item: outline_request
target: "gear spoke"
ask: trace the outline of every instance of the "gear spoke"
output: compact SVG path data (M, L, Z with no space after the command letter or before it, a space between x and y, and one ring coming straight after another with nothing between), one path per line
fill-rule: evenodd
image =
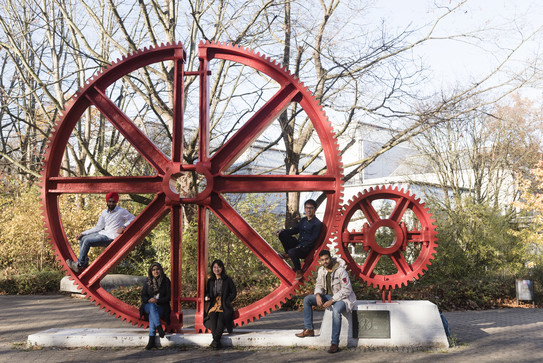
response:
M415 231L408 231L407 238L407 242L410 243L420 243L427 242L424 238L422 231L418 231L414 230Z
M286 109L299 92L297 88L290 84L281 89L264 105L237 131L235 135L231 138L213 155L211 159L214 166L213 173L217 173L228 169L236 160L269 125L273 121Z
M184 87L183 88L184 76L183 66L184 60L184 51L182 59L176 59L174 63L174 82L173 97L174 103L173 107L172 128L172 162L182 162L183 148L183 131L184 127L183 122L183 109Z
M362 273L366 276L373 276L374 274L374 270L381 256L381 255L373 251L369 251L368 255L361 269Z
M381 219L369 200L364 199L359 202L359 206L361 210L370 224L372 224L376 222Z
M106 177L54 177L50 178L47 184L47 192L58 194L83 194L100 193L105 194L112 190L116 190L120 194L141 193L159 193L162 189L162 178L158 176L108 176Z
M333 192L335 189L336 178L326 175L222 175L216 177L214 182L215 191L221 193L236 193L249 191L261 193L272 192L307 191L314 191Z
M400 223L405 212L408 208L410 204L410 201L405 198L398 198L396 201L396 205L393 211L390 216L390 219L398 223Z
M112 269L124 259L144 237L158 224L169 211L164 202L164 195L160 194L147 206L125 230L124 233L114 240L96 259L91 265L80 274L80 279L88 281L88 285L92 285L100 281Z
M211 209L228 228L250 249L261 261L265 263L272 273L278 277L282 282L290 284L294 277L294 273L290 268L287 270L278 268L278 266L286 264L278 255L275 251L235 210L220 196L212 197Z
M179 329L183 326L181 303L181 295L182 289L181 287L182 273L182 211L180 205L170 206L170 241L171 251L170 270L172 276L178 276L179 278L171 280L172 313L176 320L170 324Z
M345 246L350 243L364 243L365 241L365 236L364 232L358 232L352 231L354 232L344 232L340 235L342 236L341 241L344 246Z
M400 272L405 275L409 274L413 271L412 267L408 264L405 258L401 252L397 251L393 254L389 256L397 268L399 272Z
M208 211L207 207L202 206L198 206L198 219L199 225L206 228L199 228L198 232L197 263L197 296L200 297L205 295L205 286L207 279L208 243ZM203 298L196 298L195 329L200 332L204 332L205 328L203 324L205 304Z
M145 158L147 162L155 168L159 174L163 174L165 169L169 162L169 160L125 114L101 91L96 88L90 88L86 96L106 117L140 154Z

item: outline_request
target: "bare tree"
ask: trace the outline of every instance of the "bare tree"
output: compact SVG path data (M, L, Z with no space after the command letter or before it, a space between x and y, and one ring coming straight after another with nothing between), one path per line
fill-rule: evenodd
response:
M412 168L436 176L432 186L441 190L441 194L451 198L436 198L435 202L439 204L447 213L452 214L463 206L466 199L475 204L487 206L498 212L514 213L513 203L521 196L518 187L518 178L523 176L538 162L542 145L539 135L542 127L538 112L532 108L530 101L516 97L514 105L479 108L468 113L457 112L455 118L448 121L420 135L416 146L420 153L417 157L418 161Z
M451 94L443 94L437 103L419 95L427 76L422 62L411 57L412 51L431 41L458 39L464 41L483 38L485 31L466 34L444 34L440 27L445 19L463 10L466 0L450 8L440 8L436 17L425 31L409 27L397 32L389 32L385 23L378 29L366 29L361 20L369 4L344 0L319 1L320 9L303 1L208 1L198 0L126 3L114 0L86 1L52 0L0 0L0 45L3 71L0 86L2 105L0 113L2 132L0 151L4 167L32 181L38 176L39 162L52 126L69 98L99 69L112 63L115 59L144 47L181 41L187 50L186 70L193 71L198 68L198 41L221 41L253 48L279 60L308 86L326 109L343 118L332 120L339 139L347 137L359 122L370 120L390 128L390 139L372 156L346 164L345 182L350 180L386 151L446 121L459 117L455 110L471 111L457 106L478 96L481 105L473 104L472 110L495 102L533 78L532 64L499 83L491 81L504 70L517 48L510 49L499 64L479 79ZM153 171L102 115L89 109L78 124L64 156L63 172L67 175L149 174ZM164 62L138 70L124 77L108 91L111 98L165 154L171 141L173 62ZM213 67L210 85L211 146L219 147L243 124L249 113L260 106L273 85L267 79L243 66L220 60ZM320 151L311 125L294 102L278 119L279 132L263 135L266 145L245 161L234 165L229 172L237 172L274 147L285 150L285 158L272 167L290 174L324 172L315 168ZM188 132L184 135L184 162L191 163L198 159L198 132L189 128L196 118L197 87L195 77L187 76L184 84L185 106ZM287 226L298 218L299 193L290 193L287 198ZM196 189L197 180L193 176L183 181L183 188ZM524 36L519 42L518 47L539 34L535 33ZM353 143L345 143L341 153L348 153Z

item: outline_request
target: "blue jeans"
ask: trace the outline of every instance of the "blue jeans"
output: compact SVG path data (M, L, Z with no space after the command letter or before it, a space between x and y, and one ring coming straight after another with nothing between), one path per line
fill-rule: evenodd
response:
M144 305L144 310L147 315L148 315L149 319L149 336L155 336L157 327L161 324L160 320L160 316L164 313L164 308L154 303L148 303Z
M80 252L80 256L78 260L78 266L88 266L89 263L88 254L90 247L103 246L108 246L113 240L105 235L98 233L92 233L82 237L79 241Z
M337 301L330 307L332 310L332 331L331 344L339 344L339 338L341 330L342 318L342 312L346 311L346 305L344 301ZM304 323L304 328L310 330L314 330L313 321L313 311L312 307L317 305L316 296L314 295L308 295L303 299ZM333 298L329 295L321 295L322 299L322 304Z

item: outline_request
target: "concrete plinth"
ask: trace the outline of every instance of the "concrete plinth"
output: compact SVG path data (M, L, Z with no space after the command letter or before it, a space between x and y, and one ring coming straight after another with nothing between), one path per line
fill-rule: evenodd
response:
M35 334L29 335L27 342L29 346L60 347L70 348L79 347L144 347L148 341L148 332L143 329L128 328L126 329L51 329ZM257 347L271 347L276 346L299 347L314 347L320 344L318 337L296 338L295 334L301 330L261 330L235 329L233 334L224 334L221 340L222 346ZM155 337L157 345L164 347L183 346L197 346L206 347L212 342L212 334L199 334L195 332L187 331L179 334L168 334L163 338Z
M359 346L380 347L428 347L445 348L449 345L437 306L429 301L394 301L390 303L383 303L379 301L357 301L353 310L353 314L342 314L342 327L340 337L340 346L355 347ZM319 338L322 344L330 343L332 326L332 310L325 310ZM353 316L357 316L358 333L355 337L353 320ZM380 315L380 319L374 320L376 315ZM361 314L354 313L355 310ZM364 312L373 312L368 314Z
M390 303L383 303L379 301L357 301L355 307L356 313L343 315L340 346L357 347L427 347L444 348L448 347L448 342L437 306L427 301L398 301ZM274 346L293 347L326 347L330 344L332 321L332 313L327 309L322 316L322 311L314 311L315 324L317 328L322 317L321 329L316 331L316 337L297 338L295 334L303 330L303 312L277 312L265 318L253 327L249 325L245 328L235 328L233 334L224 334L221 341L224 346L255 347L270 347ZM130 327L113 329L98 328L50 329L28 336L28 344L34 346L59 347L144 347L148 340L148 329ZM177 346L208 346L212 339L211 334L198 334L190 328L190 324L184 324L188 328L177 334L168 334L163 338L155 338L162 347ZM190 314L187 310L185 317L188 321ZM272 329L261 329L266 326Z

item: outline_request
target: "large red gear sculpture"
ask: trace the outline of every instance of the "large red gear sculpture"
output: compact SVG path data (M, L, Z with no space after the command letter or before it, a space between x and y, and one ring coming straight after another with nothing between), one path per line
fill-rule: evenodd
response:
M338 212L342 195L342 168L337 143L328 120L319 104L303 84L279 65L260 55L236 46L212 43L199 43L199 70L195 72L184 72L185 52L181 44L165 45L143 50L119 60L96 75L73 97L54 129L45 156L41 185L42 206L45 226L59 262L87 297L113 315L135 325L147 327L149 323L139 319L138 309L113 297L100 286L100 281L134 249L166 215L170 215L171 264L169 273L172 281L172 323L168 327L168 331L180 331L183 325L181 300L196 300L195 330L203 332L204 287L208 263L207 212L211 211L259 258L280 281L280 285L263 299L237 310L235 321L237 326L253 321L277 308L289 298L299 286L289 265L279 257L273 249L229 204L223 193L255 193L320 191L327 194L323 223L331 226ZM143 193L155 195L153 201L137 216L135 221L96 258L87 269L76 275L65 265L65 260L76 258L64 231L59 211L59 197L64 194L106 193L113 190L122 193ZM305 112L312 123L321 144L326 164L326 172L321 175L225 175L225 171L248 146L292 103L297 103ZM157 172L154 176L138 176L63 177L60 173L62 157L75 126L85 111L91 107L97 109L126 139ZM210 157L209 152L208 81L209 63L214 60L226 60L253 68L276 81L280 89L221 147ZM133 71L152 64L165 61L174 61L172 148L170 158L161 152L133 122L108 98L106 90L116 81ZM181 207L186 204L196 204L198 208L197 298L183 296L181 281L182 222ZM200 88L199 143L199 161L195 164L183 164L183 91L184 79L187 75L199 77ZM206 187L202 192L190 198L181 196L170 188L170 184L182 171L195 171L206 178ZM317 263L312 254L304 261L304 274Z
M369 285L383 290L383 301L385 289L389 291L390 301L390 290L419 278L431 263L437 244L437 233L432 215L420 200L402 190L382 187L376 187L358 194L345 205L340 216L340 227L336 234L338 253L345 259L350 270ZM381 217L372 201L390 200L395 204L389 216ZM382 227L389 228L393 231L394 241L388 245L376 241L376 233ZM403 219L408 209L412 211L418 221L419 226L409 229ZM358 264L348 247L361 244L363 248L363 261ZM355 216L366 221L359 229L349 231L349 223L353 221L356 211L361 215ZM393 266L393 271L382 272L378 271L378 264L381 259L389 259L389 269Z

